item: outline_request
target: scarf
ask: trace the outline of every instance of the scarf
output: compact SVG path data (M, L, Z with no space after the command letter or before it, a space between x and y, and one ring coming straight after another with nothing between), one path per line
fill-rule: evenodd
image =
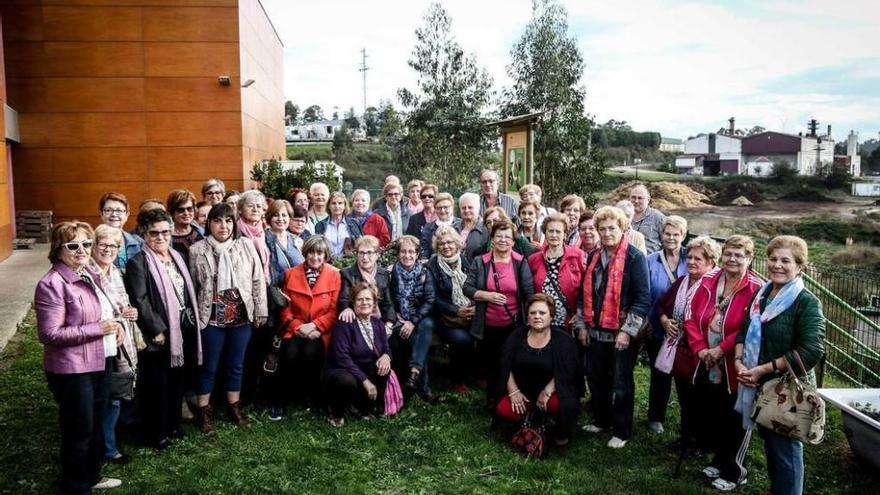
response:
M306 279L308 284L310 288L314 288L314 286L321 273L321 269L316 270L308 267L306 267L305 272Z
M366 220L373 214L372 209L368 208L362 216L358 216L353 211L348 217L353 220L362 228Z
M452 284L452 300L455 305L460 307L465 306L470 306L471 302L463 293L462 287L467 277L461 269L461 260L460 256L454 256L450 258L446 258L438 254L438 264L441 270L445 275L450 277Z
M399 292L397 295L400 305L400 312L403 320L410 320L410 315L412 308L412 298L417 282L420 278L422 267L420 263L416 262L412 270L408 270L397 261L396 270L399 288Z
M661 250L659 258L670 283L674 283L677 278L676 271L677 273L678 266L672 267L670 266L666 256L665 252ZM679 251L679 260L682 255L681 251Z
M684 323L689 316L690 308L690 303L696 291L700 285L700 280L697 280L693 285L689 286L689 275L684 275L685 279L680 284L675 298L673 310L673 319L679 324L679 331L683 327Z
M435 210L431 212L430 213L423 209L422 213L423 213L425 218L426 224L429 223L434 222L438 220L438 216Z
M158 255L145 244L143 248L151 275L159 290L160 296L165 307L169 334L169 347L171 355L170 367L174 368L183 366L184 362L183 347L183 338L181 328L181 317L182 307L172 283L165 270L163 262L159 259ZM182 258L175 250L169 249L168 253L186 283L186 288L191 304L197 300L190 275ZM197 364L202 365L202 353L200 332L196 331ZM201 328L201 324L198 320L199 311L193 311L196 319L197 328Z
M214 255L217 260L216 289L218 293L235 287L235 282L233 274L233 262L230 255L230 252L234 244L234 239L230 236L225 242L220 242L212 236L207 236L206 241L213 250Z
M369 272L365 271L358 265L357 267L364 281L372 286L376 286L376 277L378 269L378 265L374 265L373 269Z
M252 241L259 255L263 267L266 280L270 280L269 263L269 253L266 241L264 229L260 225L252 226L248 224L241 219L237 220L237 226L240 233Z
M753 299L750 311L750 322L746 336L743 357L743 363L747 370L757 366L760 352L763 324L771 320L791 307L799 295L804 289L804 281L798 276L784 285L773 300L767 304L762 314L759 305L769 291L772 282L768 281L759 291L758 296ZM748 430L753 424L751 417L753 403L757 393L757 388L740 386L738 390L735 410L743 415L743 427Z
M620 308L622 284L627 250L629 245L627 237L623 235L607 267L605 296L601 308L598 326L604 329L614 331L618 330L620 325ZM590 323L595 321L594 303L593 298L594 294L593 277L594 271L601 258L601 252L595 254L587 269L584 279L584 314Z

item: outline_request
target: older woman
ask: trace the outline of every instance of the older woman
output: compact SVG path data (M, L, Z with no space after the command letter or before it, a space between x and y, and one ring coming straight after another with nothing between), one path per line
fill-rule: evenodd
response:
M275 200L266 212L266 220L269 227L265 231L266 242L270 261L270 274L269 285L276 287L281 287L286 271L304 262L304 258L296 244L294 236L289 230L292 217L294 213L291 204L285 200Z
M134 323L137 319L137 310L130 305L121 272L114 264L123 242L122 229L100 224L95 231L96 242L92 250L92 263L90 267L100 275L101 288L113 307L113 311L125 331L123 339L117 343L119 348L124 348L125 352L118 352L114 361L113 369L122 372L131 372L137 369L137 352L145 347L142 334ZM104 457L110 462L120 464L126 463L131 459L117 448L115 431L125 400L126 408L130 410L132 397L115 397L111 395L107 403L107 408L103 424L103 429L105 450Z
M433 285L427 282L427 270L418 262L419 242L414 236L404 235L398 242L398 260L393 266L390 276L390 292L396 314L396 319L391 338L392 349L395 359L395 367L399 376L406 377L406 384L408 388L416 389L419 395L428 402L436 402L436 398L431 392L428 386L427 357L433 336L434 324L430 317L435 298Z
M376 286L378 295L376 303L378 310L377 316L385 321L386 326L389 330L396 320L394 306L390 289L391 284L389 271L383 267L378 265L379 254L379 242L374 236L363 236L357 240L354 247L357 259L355 264L341 270L342 283L337 304L340 320L349 323L355 320L355 316L350 304L351 288L360 282L366 282Z
M270 275L269 270L269 260L270 256L266 240L263 222L264 213L267 207L265 195L258 190L249 190L241 194L235 207L238 211L237 232L241 235L251 240L258 253L264 272L264 279L268 279Z
M376 410L380 411L384 402L384 393L388 377L391 370L391 361L388 338L381 320L374 316L378 295L374 285L360 281L352 289L352 308L356 318L350 322L338 321L333 328L333 334L322 379L326 396L329 403L329 421L332 426L339 427L344 426L344 413L350 406L354 406L362 417L371 417Z
M579 236L578 224L581 213L586 211L586 205L583 199L579 196L575 194L569 194L563 198L560 204L560 212L564 214L568 219L568 224L566 234L566 245L579 246L581 242Z
M173 190L168 196L166 202L166 210L171 213L174 224L172 235L172 247L181 254L187 264L189 263L189 248L195 243L204 238L204 229L195 222L195 197L189 190Z
M734 367L736 338L742 325L748 321L748 311L751 300L762 284L757 275L750 270L754 247L752 240L745 236L733 235L722 246L721 270L711 276L704 277L693 297L689 315L684 325L690 348L700 361L693 378L697 400L699 441L713 450L714 458L710 466L703 470L707 477L714 478L713 486L722 490L732 490L745 479L746 472L736 454L744 436L740 415L733 409L737 395L737 374Z
M702 278L716 267L721 251L720 246L708 236L700 236L691 240L687 247L686 256L686 274L679 277L657 301L654 307L658 322L664 332L667 344L677 344L676 359L686 362L691 356L684 330L685 315ZM684 375L685 370L673 370L677 396L680 408L680 418L681 446L696 445L697 435L695 428L694 395L693 394L692 373Z
M285 199L294 207L301 207L308 211L310 204L308 191L304 189L296 187L298 188L291 188L287 193Z
M475 312L474 302L464 294L463 289L470 267L461 254L461 239L456 230L448 225L441 225L434 234L433 243L435 253L430 259L425 267L427 271L427 283L431 284L435 295L432 319L436 333L442 340L450 345L450 360L451 378L457 391L465 390L464 381L466 376L474 341L469 331Z
M148 345L139 355L140 377L139 390L143 399L143 419L148 441L161 450L169 446L171 439L183 435L180 428L181 410L184 388L184 365L191 369L201 364L201 345L199 312L195 310L197 299L189 271L183 259L171 246L172 220L169 214L160 208L139 213L138 224L146 239L144 250L128 260L125 283L131 304L138 312L137 323Z
M208 216L208 235L190 248L190 271L196 286L199 317L204 349L204 362L199 371L197 390L199 411L199 428L202 433L209 433L214 430L210 395L214 388L214 380L222 355L223 361L223 387L226 392L229 421L241 427L251 423L240 407L240 395L245 352L251 337L253 326L261 326L267 319L266 281L261 260L251 240L237 235L234 209L227 205L215 205Z
M588 255L600 247L600 243L599 236L593 219L595 211L591 210L582 211L578 221L578 228L580 243L579 247L584 253Z
M489 239L489 232L480 215L480 196L474 193L463 193L459 199L459 209L461 217L461 227L460 234L464 248L464 253L465 257L469 262L478 254L484 253Z
M515 330L502 349L498 377L495 381L497 388L490 393L495 412L500 419L510 421L522 421L527 412L535 408L558 419L558 427L554 430L555 442L559 446L567 444L574 430L579 410L579 399L584 393L584 385L576 342L569 335L551 329L556 305L553 297L545 294L535 294L528 299L526 306L528 312L526 328Z
M440 193L434 199L434 206L437 216L436 220L424 226L421 235L421 248L420 259L425 260L430 258L433 254L433 241L435 232L442 226L449 226L459 233L461 229L461 220L453 216L454 206L454 200L452 195L448 193Z
M384 203L380 204L374 208L375 212L384 218L392 241L399 239L406 232L411 214L404 203L401 201L403 193L402 189L399 183L386 183L383 190Z
M329 202L329 216L323 220L319 221L315 227L315 233L323 235L331 248L331 259L338 259L343 257L351 251L357 239L363 236L363 231L357 221L347 216L350 210L345 194L341 192L335 192L330 195Z
M791 365L795 374L801 375L801 362L808 380L815 383L813 368L822 360L825 322L820 302L815 295L805 288L801 275L808 258L807 244L803 239L793 236L777 236L768 243L766 251L768 257L767 268L770 280L757 292L750 306L748 323L744 323L737 337L734 362L739 388L736 410L742 414L743 426L751 426L750 415L756 387L773 377L787 372ZM759 425L758 430L764 440L764 448L771 485L771 493L775 495L803 493L804 470L803 447L800 441L773 431Z
M290 221L290 234L291 232L293 242L298 249L302 252L303 242L313 234L306 229L308 220L307 217L307 210L299 206L294 205L292 210L293 212Z
M330 248L323 236L315 235L306 240L303 246L303 252L306 262L287 271L284 280L283 291L291 301L289 306L281 310L279 332L282 332L280 377L275 376L269 415L281 418L281 409L287 402L289 392L293 389L300 397L304 397L308 406L312 407L318 404L320 393L320 376L326 350L330 341L332 325L337 321L337 303L341 286L341 278L338 270L327 263L330 257Z
M525 303L535 292L532 274L526 259L513 251L515 227L509 220L503 219L493 223L490 229L492 250L482 256L475 258L463 288L464 295L476 302L475 316L470 327L471 335L480 342L481 358L487 383L487 390L493 390L502 347L514 328L525 322Z
M320 182L312 183L309 189L309 202L310 206L308 216L308 221L307 228L310 232L314 233L317 224L329 216L327 209L327 204L330 194L328 186Z
M202 186L201 191L203 200L208 202L212 206L222 203L226 192L225 183L221 180L217 178L208 179Z
M587 432L596 433L611 429L613 435L607 445L612 448L623 448L631 436L634 404L634 383L633 372L638 350L630 343L637 335L650 309L649 276L645 256L628 242L625 232L630 225L623 211L615 207L601 207L594 216L602 247L589 256L583 286L583 322L585 327L579 329L578 338L587 347L586 356L588 382L592 393L590 404L594 422L584 428Z
M534 205L537 213L536 226L540 229L544 219L548 216L558 212L553 208L542 205L543 193L540 187L534 184L526 184L519 189L519 194L521 203L530 203Z
M635 210L633 204L628 200L621 200L616 203L615 206L623 211L627 217L628 221L630 222L630 226L625 233L630 243L636 247L646 255L648 254L645 242L645 236L640 232L632 228L632 221L635 214Z
M527 202L521 202L518 208L518 213L517 218L519 225L517 233L522 236L536 249L540 250L544 241L543 233L541 227L544 217L539 220L538 213L539 206L533 203Z
M60 222L52 228L49 259L53 266L37 284L34 301L36 310L38 337L44 348L43 366L50 391L58 405L61 434L61 490L65 493L79 494L90 493L92 488L112 488L120 485L122 481L100 476L104 454L102 427L106 410L108 373L112 368L118 342L125 340L124 329L114 313L112 304L100 286L100 275L88 268L95 235L89 225L81 222Z
M210 210L213 205L207 201L203 200L196 203L196 218L195 222L204 230L206 223L208 214Z
M370 200L370 196L369 192L363 189L357 189L352 194L352 205L351 212L348 218L354 220L360 227L364 235L371 235L375 237L379 240L380 247L384 249L391 240L391 236L384 219L382 216L374 212L369 208Z
M129 204L125 195L115 192L112 192L103 194L99 201L99 210L102 224L121 229L123 233L124 242L119 251L115 263L118 268L124 272L127 260L136 254L141 250L144 241L140 236L125 231L124 228L129 216Z
M411 235L422 240L422 231L425 226L437 219L437 214L435 210L435 198L439 191L436 185L432 184L424 184L421 189L420 198L423 205L422 211L412 214L409 224L406 231L406 235Z
M241 196L241 192L237 190L229 190L224 193L222 202L228 204L234 208L236 208L238 204L239 200Z
M665 340L665 331L659 320L657 309L657 302L676 280L687 273L686 251L681 245L687 234L687 221L680 216L672 215L665 219L661 234L662 249L649 255L647 259L650 277L651 310L649 314L650 331L645 340L645 344L650 363L654 363ZM652 367L649 393L648 428L655 433L660 434L664 432L663 424L671 391L671 376Z
M406 190L407 190L407 199L405 203L406 208L410 211L411 215L414 215L422 211L423 211L424 205L420 197L422 188L425 183L417 178L408 182Z
M502 220L510 222L511 221L504 209L498 206L487 208L483 216L483 222L488 231L494 223ZM514 237L513 246L513 251L527 258L539 249L534 246L525 237L517 232ZM492 242L491 238L487 233L486 238L486 243L483 249L475 252L477 254L484 254L492 250Z
M542 228L546 243L543 249L531 255L528 259L529 266L533 274L535 293L540 292L552 296L554 305L553 315L551 324L555 330L564 330L571 334L573 320L576 315L580 292L586 267L584 253L576 247L565 245L564 241L567 219L559 213L554 213L545 218Z

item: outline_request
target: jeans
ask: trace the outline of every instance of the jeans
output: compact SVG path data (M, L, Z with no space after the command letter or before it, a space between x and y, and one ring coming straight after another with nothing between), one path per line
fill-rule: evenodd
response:
M84 494L91 493L91 487L101 479L101 467L104 455L104 447L102 427L109 391L107 387L108 368L103 371L74 374L64 374L46 373L49 388L59 408L59 421L61 433L61 491L66 494Z
M764 448L768 466L768 473L771 483L771 494L776 495L801 495L803 491L804 468L803 455L803 444L799 441L789 437L781 435L758 425L758 430L764 441Z
M623 350L616 350L614 342L604 342L593 340L586 351L588 384L591 392L590 404L594 424L601 428L612 428L613 435L623 440L631 438L633 417L635 384L633 374L637 351L632 345Z
M468 371L473 348L474 340L468 330L460 328L449 328L439 320L434 321L436 331L441 340L450 345L450 377L454 383L460 384L464 383Z
M105 458L110 459L114 458L120 455L119 451L116 444L115 430L121 411L121 400L117 399L109 399L102 424L105 450L104 454Z
M424 317L416 326L407 339L400 338L399 331L394 332L389 342L393 359L392 366L403 384L410 375L410 369L419 369L418 390L421 394L429 391L428 380L427 358L434 333L434 321L429 317Z
M234 327L220 327L209 325L202 330L203 364L199 371L199 378L197 391L199 395L209 394L213 390L215 377L221 358L223 362L224 390L233 392L241 390L245 352L251 339L252 327L251 323Z

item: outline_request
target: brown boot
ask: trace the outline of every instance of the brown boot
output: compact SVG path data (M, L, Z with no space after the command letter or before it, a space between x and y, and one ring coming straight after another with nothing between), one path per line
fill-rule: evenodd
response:
M212 408L210 404L205 406L199 407L198 412L198 423L199 429L203 434L207 434L213 432L214 430L212 414Z
M251 420L247 416L246 414L241 411L240 406L240 401L238 401L233 403L229 403L227 412L229 421L240 426L247 426L251 424Z

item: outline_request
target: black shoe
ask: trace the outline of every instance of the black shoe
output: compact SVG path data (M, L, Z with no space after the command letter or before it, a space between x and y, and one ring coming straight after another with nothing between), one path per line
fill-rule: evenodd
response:
M417 395L424 401L432 405L436 405L441 403L445 401L444 397L443 397L428 390L424 392L419 392Z
M108 463L120 465L125 465L131 462L131 457L125 454L120 453L119 456L111 458L107 458L106 461Z
M175 439L180 439L184 437L185 435L184 431L182 428L178 427L170 433L170 438Z
M171 440L167 437L161 439L156 443L155 448L158 451L164 451L168 449L171 445Z

